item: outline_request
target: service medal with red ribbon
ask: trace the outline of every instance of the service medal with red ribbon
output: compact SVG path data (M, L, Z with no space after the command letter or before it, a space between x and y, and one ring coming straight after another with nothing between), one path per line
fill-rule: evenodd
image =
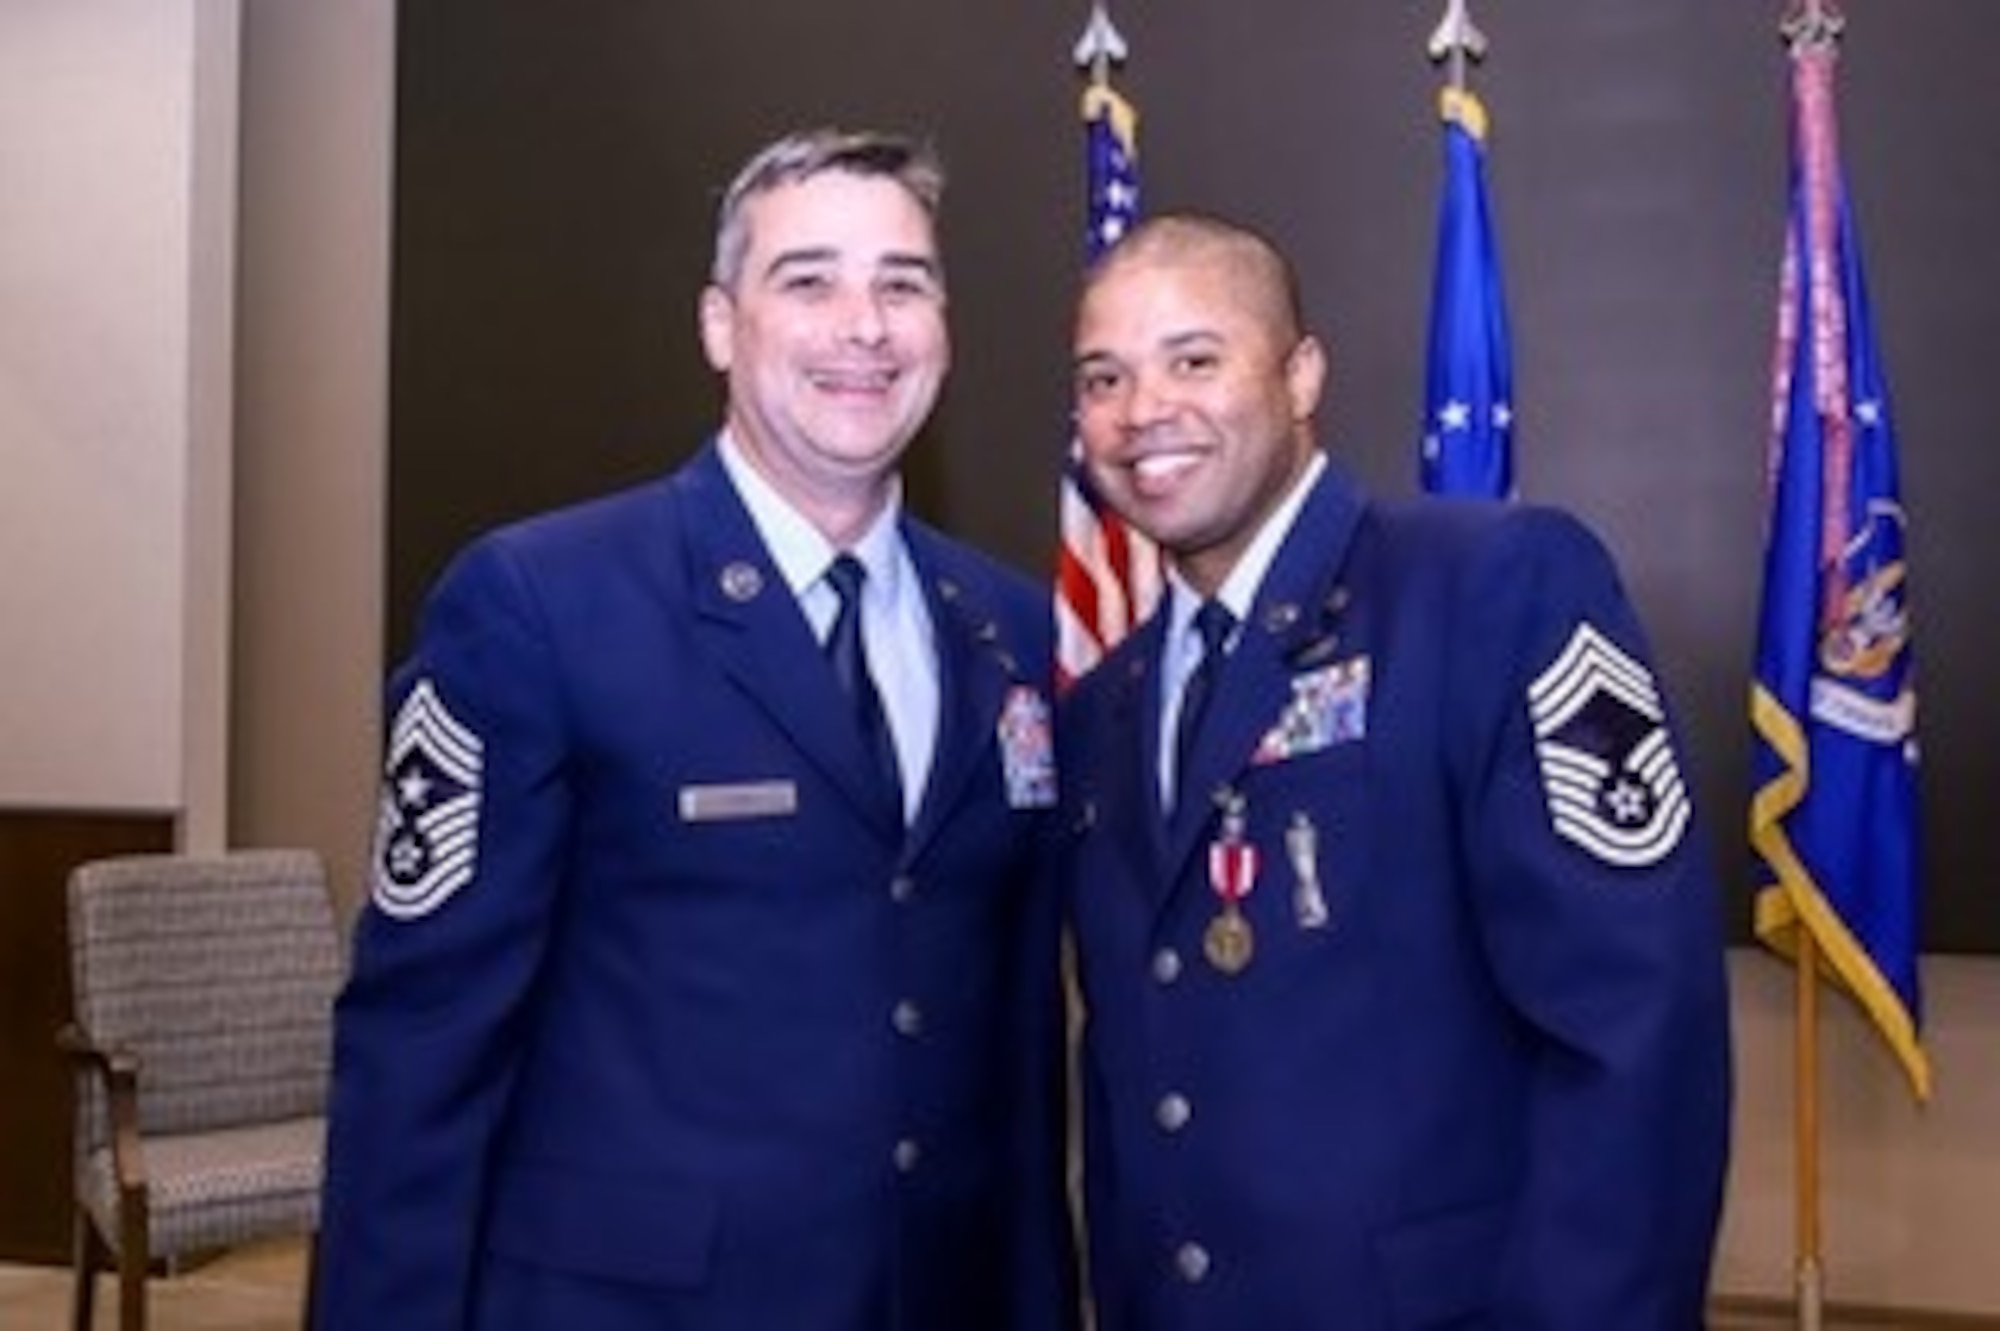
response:
M1245 821L1242 797L1231 791L1222 797L1223 809L1218 835L1210 845L1208 859L1210 883L1221 904L1221 910L1206 928L1203 939L1204 954L1214 967L1225 974L1238 974L1249 964L1254 950L1254 934L1241 904L1255 887L1259 864L1258 849L1244 840Z

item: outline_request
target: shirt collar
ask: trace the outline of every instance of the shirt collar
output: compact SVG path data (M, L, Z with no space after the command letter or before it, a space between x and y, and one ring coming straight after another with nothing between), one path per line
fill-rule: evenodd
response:
M803 594L822 577L837 550L806 517L750 464L725 428L718 440L718 451L724 467L781 574L795 597ZM889 499L873 523L849 549L864 564L870 585L892 600L897 594L903 571L900 540L901 477L892 477Z
M1315 448L1308 464L1281 502L1272 510L1214 595L1240 625L1249 614L1263 580L1305 500L1327 465L1325 453ZM1203 599L1178 571L1170 566L1167 575L1172 591L1167 629L1171 644L1185 641L1193 618Z

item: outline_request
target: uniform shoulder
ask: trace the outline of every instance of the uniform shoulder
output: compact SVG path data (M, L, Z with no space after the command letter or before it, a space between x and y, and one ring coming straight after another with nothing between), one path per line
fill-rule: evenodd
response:
M434 592L459 585L483 585L496 577L502 582L561 580L569 569L598 573L610 562L629 560L659 539L674 510L665 480L657 481L513 519L476 536L453 554L436 581Z
M1396 546L1485 556L1499 551L1603 554L1603 542L1583 519L1571 511L1548 504L1425 496L1406 499L1378 501L1370 507L1373 524L1382 538Z
M662 478L650 482L521 517L497 527L479 539L505 546L557 550L569 545L599 543L609 535L638 526L656 526L671 507L667 502L667 482Z

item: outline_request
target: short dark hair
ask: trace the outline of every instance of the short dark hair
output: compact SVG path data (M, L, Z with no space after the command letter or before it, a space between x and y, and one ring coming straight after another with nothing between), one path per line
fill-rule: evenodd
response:
M848 131L828 127L792 133L767 145L746 162L724 192L718 214L711 280L717 287L730 288L739 276L750 242L745 204L758 195L832 171L892 180L905 188L935 223L945 187L945 172L939 156L930 145L902 135L873 131Z

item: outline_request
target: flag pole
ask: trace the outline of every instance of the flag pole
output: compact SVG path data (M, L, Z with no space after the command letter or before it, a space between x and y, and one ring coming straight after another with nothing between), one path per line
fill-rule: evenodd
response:
M1795 968L1795 1258L1794 1275L1798 1331L1822 1331L1823 1273L1821 1268L1818 1069L1819 1005L1818 946L1811 928L1798 930Z
M1822 1258L1820 1148L1820 951L1817 933L1807 924L1796 930L1794 1115L1795 1151L1795 1239L1794 1280L1798 1331L1822 1331L1825 1271ZM1795 0L1780 23L1780 34L1793 54L1809 46L1836 43L1844 21L1827 0Z
M1822 1222L1822 985L1835 985L1856 1001L1896 1056L1919 1104L1929 1098L1930 1064L1920 1039L1921 1001L1914 661L1905 590L1904 529L1887 400L1839 158L1835 93L1844 19L1837 0L1787 0L1778 26L1790 61L1792 163L1773 379L1770 520L1751 715L1756 744L1749 838L1769 877L1756 891L1757 938L1795 963L1794 1117L1797 1326L1818 1331L1826 1279ZM1841 835L1865 818L1866 839Z

